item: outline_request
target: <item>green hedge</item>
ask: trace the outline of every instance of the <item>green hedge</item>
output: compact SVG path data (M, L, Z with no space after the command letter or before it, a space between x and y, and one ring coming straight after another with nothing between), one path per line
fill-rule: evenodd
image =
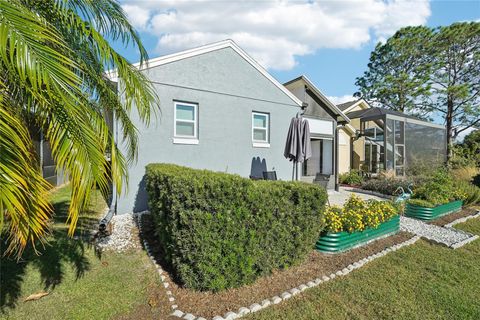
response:
M403 180L396 178L385 178L383 179L371 179L364 182L361 184L362 189L381 193L387 195L393 195L398 189L400 187L404 188L404 192L408 192L409 185L413 185L413 182L408 180Z
M302 260L312 249L323 227L323 213L327 195L324 189L315 185L298 182L266 181L254 181L235 175L193 169L167 164L151 164L146 167L147 189L149 197L149 206L154 219L155 226L166 260L172 267L178 279L187 287L203 290L217 291L250 283L260 276L269 273L274 269L285 268Z

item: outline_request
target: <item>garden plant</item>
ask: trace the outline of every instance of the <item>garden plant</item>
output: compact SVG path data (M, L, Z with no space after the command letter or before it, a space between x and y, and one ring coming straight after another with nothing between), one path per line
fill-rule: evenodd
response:
M251 283L261 275L269 274L274 269L285 268L302 261L311 250L324 226L322 218L327 195L325 190L317 185L298 182L270 181L255 181L235 175L204 170L198 170L167 164L152 164L147 166L147 189L149 196L149 205L164 258L171 266L180 282L189 288L216 291Z
M359 170L352 170L348 172L340 174L339 177L339 181L341 184L352 185L361 185L364 180L363 176Z
M366 201L355 195L351 195L343 207L333 206L327 208L324 215L325 231L332 233L344 231L349 232L363 231L368 228L376 228L382 223L390 219L398 214L398 209L392 202L384 201L370 200Z

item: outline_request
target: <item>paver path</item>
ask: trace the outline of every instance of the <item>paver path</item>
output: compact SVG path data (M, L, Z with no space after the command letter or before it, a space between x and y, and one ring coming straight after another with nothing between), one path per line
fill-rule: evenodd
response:
M401 216L400 219L400 230L409 232L425 238L447 246L455 249L460 247L478 238L478 236L459 230L452 228L446 228L428 224L419 220L407 217Z

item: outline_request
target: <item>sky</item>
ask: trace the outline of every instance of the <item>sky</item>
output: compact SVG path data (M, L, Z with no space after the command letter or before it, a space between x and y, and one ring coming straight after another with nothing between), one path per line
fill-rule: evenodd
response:
M358 0L263 1L247 0L241 1L212 0L119 0L132 23L139 33L151 58L226 39L232 39L271 73L278 80L283 83L304 73L319 89L336 103L352 100L352 96L356 91L355 78L362 75L366 69L370 54L378 41L383 41L402 27L412 25L425 25L434 27L460 21L480 21L480 0ZM138 55L134 48L125 48L114 46L132 62L138 62Z

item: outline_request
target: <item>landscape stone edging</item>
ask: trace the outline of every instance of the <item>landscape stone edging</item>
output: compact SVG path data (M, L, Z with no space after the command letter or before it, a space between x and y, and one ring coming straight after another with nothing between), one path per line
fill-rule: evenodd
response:
M145 238L141 241L146 251L149 258L155 266L160 277L160 279L166 291L171 308L174 310L173 315L181 318L184 314L181 310L175 310L179 307L175 303L175 298L172 293L169 289L170 285L163 274L164 272L160 265L156 262L153 256L149 246ZM143 233L142 218L144 214L150 214L150 211L143 211L134 214L134 218L136 218L138 230L140 235ZM199 319L201 318L195 317L192 319ZM188 316L189 314L184 315Z
M415 236L399 244L394 245L367 257L352 263L343 269L329 275L324 275L299 286L286 291L269 299L265 299L260 303L255 303L248 307L241 307L237 312L229 311L223 316L214 316L211 320L226 320L237 319L247 314L257 312L263 309L289 299L295 295L301 294L302 292L338 277L347 275L354 270L362 267L366 264L389 253L397 250L403 247L413 244L421 238L419 236ZM181 311L175 303L175 299L171 291L167 290L170 285L163 274L163 268L155 261L147 242L144 238L142 242L148 256L158 271L162 283L167 291L166 292L173 311L171 315L180 318L187 320L206 320L205 318L196 316L190 313L185 313ZM143 230L141 219L143 215L151 213L148 211L144 211L135 214L140 236Z
M471 219L475 218L480 217L480 210L478 210L476 214L460 218L453 221L443 226L446 228L452 228L454 225L465 222Z

